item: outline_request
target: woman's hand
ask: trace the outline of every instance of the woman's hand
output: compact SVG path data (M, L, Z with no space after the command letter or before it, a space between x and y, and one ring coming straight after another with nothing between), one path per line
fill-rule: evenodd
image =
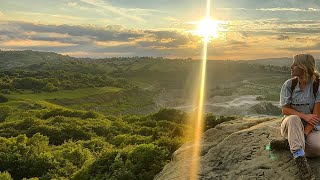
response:
M317 125L319 122L320 121L320 117L318 115L312 114L306 114L304 118L305 121L309 124L313 126Z

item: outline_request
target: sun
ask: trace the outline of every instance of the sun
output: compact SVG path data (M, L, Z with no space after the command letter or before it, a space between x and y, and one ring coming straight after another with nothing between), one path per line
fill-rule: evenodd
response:
M207 17L197 23L197 29L195 30L195 34L201 37L206 41L210 41L212 39L218 38L219 36L220 22L212 19L213 18Z

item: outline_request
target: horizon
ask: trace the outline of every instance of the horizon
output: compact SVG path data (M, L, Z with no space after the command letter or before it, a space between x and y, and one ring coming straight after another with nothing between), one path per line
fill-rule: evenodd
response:
M183 58L169 58L158 56L123 56L105 57L97 58L85 57L81 57L71 56L67 54L62 54L57 52L49 51L42 51L26 49L24 50L4 50L0 49L0 52L26 52L30 51L30 52L49 53L53 53L64 56L68 56L72 58L81 59L89 59L98 60L103 59L122 58L136 58L134 57L141 58L145 57L154 58L161 58L169 60L187 60L189 59L193 61L201 61L201 59L194 59L189 57ZM270 57L272 58L256 59L242 59L238 60L228 59L208 59L208 61L248 61L263 60L282 59L282 60L293 59L289 57ZM320 60L320 59L316 59L316 60Z
M133 2L129 0L59 0L54 2L47 0L26 1L16 0L8 1L0 0L1 4L0 11L0 50L21 50L52 51L60 54L83 58L95 58L147 56L170 58L184 58L201 59L202 41L200 37L192 33L196 28L197 23L205 17L205 0L198 2L190 0L176 0L172 1L162 0L155 2L142 0ZM291 57L295 54L302 53L310 53L318 60L320 56L320 24L318 20L320 16L320 1L277 1L267 0L262 2L246 0L237 1L233 0L212 0L211 17L216 20L222 22L218 37L212 40L208 45L208 59L244 60L265 59L281 57Z

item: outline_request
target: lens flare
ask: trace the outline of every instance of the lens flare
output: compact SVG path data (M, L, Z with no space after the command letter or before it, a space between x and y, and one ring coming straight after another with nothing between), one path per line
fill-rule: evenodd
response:
M204 109L205 89L206 70L207 52L207 41L204 41L203 54L203 55L200 74L201 78L200 82L199 97L197 104L196 121L195 127L194 142L194 146L192 152L192 159L195 161L192 161L190 175L190 180L194 180L197 179L197 176L199 169L200 158L199 160L201 149L201 140L203 131L204 117L203 115L205 111Z
M204 45L203 48L202 61L201 65L199 90L198 94L197 107L196 118L195 129L194 140L194 144L192 152L192 157L190 173L190 180L194 180L198 179L199 170L200 162L201 142L203 130L204 120L204 115L205 111L204 109L205 91L206 69L207 55L207 51L208 43L210 40L213 34L217 33L217 30L216 32L209 30L211 29L206 30L210 26L214 29L217 29L215 24L210 20L210 0L207 0L207 5L206 18L202 21L200 22L198 27L200 34L203 38ZM213 23L208 26L208 22Z

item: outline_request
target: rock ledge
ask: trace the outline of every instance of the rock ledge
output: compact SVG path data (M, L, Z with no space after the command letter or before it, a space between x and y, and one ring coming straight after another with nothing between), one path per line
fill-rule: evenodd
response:
M251 118L239 119L232 121L223 123L213 128L208 130L204 133L203 140L201 144L202 150L200 161L200 171L198 175L199 179L265 179L298 179L297 170L293 159L289 151L269 151L265 149L266 145L270 142L271 139L280 137L280 127L281 119L272 117L264 117L262 118ZM180 180L189 179L190 165L192 161L199 161L191 158L193 143L186 143L174 153L172 160L155 178L157 180ZM320 158L307 159L308 160L316 175L320 179L319 165L320 167Z

